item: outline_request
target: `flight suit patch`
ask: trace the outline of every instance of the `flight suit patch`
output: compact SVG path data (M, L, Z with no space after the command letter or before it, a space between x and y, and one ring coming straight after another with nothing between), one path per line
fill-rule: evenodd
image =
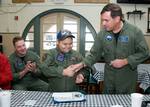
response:
M63 60L64 62L64 56L65 58L64 54L61 54L61 53L57 55L57 60L62 62Z
M129 37L127 36L121 36L117 39L121 42L124 42L125 43L129 41Z
M109 41L112 41L112 36L111 35L107 35L105 39Z

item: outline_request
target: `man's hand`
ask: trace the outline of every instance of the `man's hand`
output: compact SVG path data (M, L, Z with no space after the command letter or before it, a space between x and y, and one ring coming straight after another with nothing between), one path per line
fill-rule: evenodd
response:
M76 81L77 85L78 83L82 83L84 79L84 76L82 74L78 74L76 77Z
M63 75L71 77L77 72L84 67L84 64L80 63L78 64L70 65L70 66L63 70Z
M19 73L19 77L20 79L24 77L29 71L30 69L29 68L29 64L28 62L25 66L25 68Z
M22 70L19 74L20 76L19 77L20 79L24 77L28 72L36 72L36 63L30 61L29 60L25 66L24 70Z
M28 68L30 72L34 72L35 74L36 70L36 66L37 67L35 62L29 62L28 64Z
M72 65L68 66L65 70L64 68L63 73L64 76L73 77L75 73L74 69Z
M83 63L80 63L72 65L72 69L73 68L75 72L77 72L84 67L84 64Z
M112 61L111 61L110 65L115 68L121 68L128 64L128 63L127 59L116 59Z

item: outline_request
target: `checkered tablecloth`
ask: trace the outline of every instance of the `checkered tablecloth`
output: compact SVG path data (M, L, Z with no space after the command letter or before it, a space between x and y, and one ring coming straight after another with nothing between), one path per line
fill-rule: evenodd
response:
M131 96L129 95L113 95L95 94L86 95L86 101L80 102L61 103L54 103L52 97L52 93L48 92L32 91L26 91L12 90L11 103L11 107L111 107L113 105L122 105L124 107L131 107ZM26 105L25 102L30 100L32 100L36 101L34 105ZM150 101L150 95L145 95L144 97L144 101ZM149 105L148 107L150 107Z
M138 82L141 83L140 86L142 88L145 90L146 89L149 87L150 87L150 64L142 64L138 65L138 69L137 67L138 73ZM103 81L104 79L104 69L105 63L96 63L97 64L94 64L95 69L96 67L96 71L94 75L93 74L94 79L96 79L99 83L99 81Z

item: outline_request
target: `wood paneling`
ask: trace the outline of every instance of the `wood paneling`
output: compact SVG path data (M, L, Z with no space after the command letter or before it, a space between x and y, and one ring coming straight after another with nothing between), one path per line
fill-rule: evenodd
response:
M110 1L108 0L74 0L75 3L108 3Z
M40 2L44 2L46 0L12 0L12 3L33 3L36 2L34 3Z
M14 50L14 49L12 41L15 36L19 36L19 33L0 33L0 35L2 35L3 40L1 44L2 44L3 48L3 52L8 56L15 51Z

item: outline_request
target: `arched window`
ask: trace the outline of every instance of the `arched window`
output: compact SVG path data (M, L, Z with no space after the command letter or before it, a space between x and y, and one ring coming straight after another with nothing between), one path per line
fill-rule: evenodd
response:
M71 31L75 37L73 44L73 49L79 51L84 57L91 48L93 44L95 35L96 35L96 32L90 23L82 16L75 12L69 10L63 9L53 9L42 13L41 13L31 20L30 22L25 29L23 33L23 37L25 40L27 48L33 49L34 51L38 53L41 57L42 58L43 56L49 49L57 47L56 46L56 35L60 30L61 29L67 29Z

